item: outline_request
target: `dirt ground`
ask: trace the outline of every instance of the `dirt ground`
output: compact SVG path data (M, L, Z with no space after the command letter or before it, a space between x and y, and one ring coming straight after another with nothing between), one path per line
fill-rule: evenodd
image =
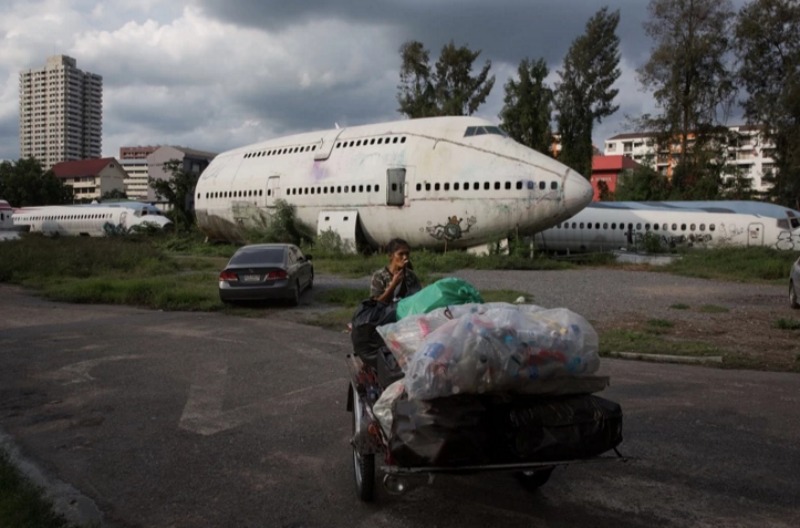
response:
M492 271L464 270L455 274L481 289L505 289L526 292L529 302L547 307L566 307L586 317L601 335L613 329L659 330L658 339L714 345L722 353L724 367L745 368L800 372L800 329L779 328L780 324L800 326L800 310L791 310L788 300L788 284L751 284L682 277L661 272L645 271L636 268L626 269L593 269L537 272L523 271ZM654 326L652 322L668 322L669 327ZM646 354L648 350L635 350Z
M662 304L671 299L668 311L661 309L657 318L672 321L675 325L663 331L659 338L684 343L691 342L711 345L720 350L727 366L800 372L800 327L800 312L791 309L783 288L771 285L741 285L718 281L705 281L703 285L694 284L681 287L671 286L641 286L640 293L647 293L654 299L660 299ZM655 319L650 314L628 313L624 319L613 317L595 320L596 328L601 333L611 328L655 329L649 322Z

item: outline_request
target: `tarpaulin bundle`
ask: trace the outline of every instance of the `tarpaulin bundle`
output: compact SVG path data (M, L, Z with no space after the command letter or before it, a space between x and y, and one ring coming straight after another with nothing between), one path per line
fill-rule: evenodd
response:
M462 465L563 461L593 457L611 450L622 441L622 411L619 404L593 395L554 397L517 396L510 398L497 395L461 395L427 401L399 399L394 402L392 430L389 442L390 452L396 464L408 467L438 466L455 467Z
M426 313L438 308L469 303L482 303L483 299L478 291L469 282L453 277L447 277L437 281L410 296L400 300L397 304L397 316L398 320L410 315Z

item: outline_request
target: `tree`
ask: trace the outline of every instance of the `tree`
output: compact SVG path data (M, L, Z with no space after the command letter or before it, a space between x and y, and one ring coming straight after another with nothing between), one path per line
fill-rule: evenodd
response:
M500 114L502 128L515 140L529 147L541 152L548 153L552 152L552 144L551 115L554 96L552 89L545 85L545 80L549 72L546 62L542 58L535 62L524 58L518 68L519 80L509 79L505 86L504 106Z
M562 147L559 160L582 174L588 179L591 175L593 150L592 132L595 121L598 123L618 110L618 106L612 104L619 90L610 88L620 76L619 63L619 39L616 32L620 16L618 10L610 14L605 6L587 22L585 33L573 42L564 60L563 69L558 72L561 80L556 89L555 103L558 114L558 130Z
M645 165L641 165L630 171L625 171L620 177L617 184L614 196L614 200L621 201L656 201L665 200L670 197L671 188L668 179L663 175Z
M728 35L733 14L730 0L651 0L648 8L651 19L644 24L645 32L656 42L648 62L638 70L639 81L647 89L651 89L662 113L651 119L647 126L657 132L659 151L672 151L677 157L684 178L676 187L692 188L703 176L703 150L718 131L717 125L724 121L735 97L735 89L731 72L724 61L730 50Z
M164 170L172 175L167 179L150 179L149 184L160 198L167 200L171 207L168 215L174 223L177 229L187 230L194 224L193 207L193 194L200 174L184 170L180 161L173 159L164 164Z
M398 98L400 105L399 111L411 117L427 117L437 115L431 69L429 62L429 53L419 41L410 41L403 44L400 49L402 60Z
M780 203L800 209L800 4L795 0L756 0L742 8L738 16L736 27L736 50L739 61L738 78L748 94L742 105L748 122L762 124L765 137L774 145L775 170L767 179L773 183L768 195Z
M402 63L397 98L400 105L398 111L412 118L451 115L472 115L480 105L484 103L494 84L494 76L488 77L492 62L488 61L476 76L472 76L473 63L482 52L472 51L466 47L457 48L452 41L443 47L434 69L429 65L429 54L422 44L416 41L408 41L401 48Z
M112 200L127 200L128 196L124 190L114 189L105 192L101 197L101 201Z
M40 163L35 158L19 159L16 163L5 161L0 164L0 196L16 207L69 204L73 202L73 194L71 186L67 186L50 171L43 171Z

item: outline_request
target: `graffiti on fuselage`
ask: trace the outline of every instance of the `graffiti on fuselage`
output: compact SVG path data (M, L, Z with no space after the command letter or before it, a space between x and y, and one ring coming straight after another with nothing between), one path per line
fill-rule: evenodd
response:
M776 249L783 250L800 250L800 234L794 234L789 231L781 231L778 235L777 242L772 246Z
M428 225L425 229L430 236L437 240L445 240L449 241L461 238L463 234L469 232L470 229L478 220L473 216L467 218L465 227L461 225L466 221L453 214L444 224L434 224L429 221Z
M686 235L672 235L656 234L652 231L635 231L632 236L634 246L641 247L645 245L647 235L655 236L659 239L659 244L664 248L693 247L697 245L709 245L713 240L713 235L706 233L701 234L693 233Z

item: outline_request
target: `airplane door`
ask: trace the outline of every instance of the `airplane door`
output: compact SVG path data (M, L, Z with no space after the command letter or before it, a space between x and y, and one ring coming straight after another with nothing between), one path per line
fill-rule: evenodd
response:
M387 185L386 204L394 206L403 206L405 203L405 187L406 169L404 168L387 169Z
M763 224L759 223L751 223L748 227L748 239L747 246L762 246L764 241Z
M280 185L279 176L270 176L267 181L266 193L265 206L269 208L275 207L275 201L280 198Z

